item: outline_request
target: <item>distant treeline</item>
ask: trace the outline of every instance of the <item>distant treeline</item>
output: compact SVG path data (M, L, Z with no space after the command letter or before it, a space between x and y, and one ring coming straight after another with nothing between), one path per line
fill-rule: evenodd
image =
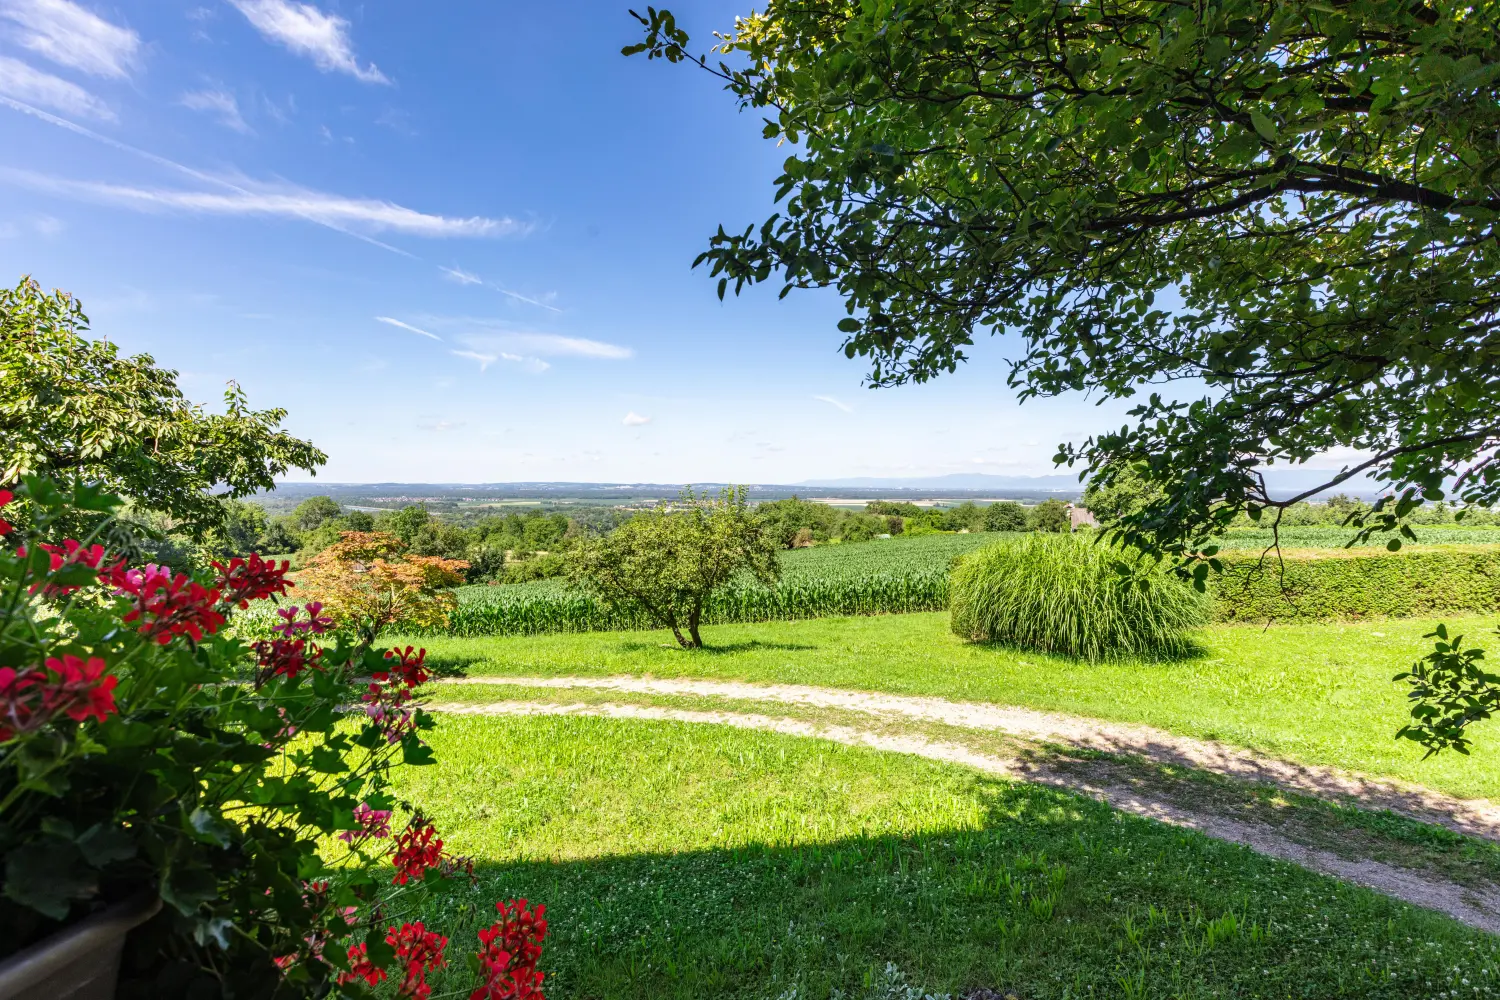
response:
M551 578L564 574L568 550L581 538L609 533L631 516L633 511L595 505L523 508L504 514L434 512L422 503L376 512L347 509L328 496L304 499L291 513L275 518L253 502L226 501L226 526L205 543L212 555L288 554L303 562L349 531L381 531L400 537L412 553L467 561L469 582L509 583ZM951 507L923 507L911 502L876 500L857 511L794 497L761 503L754 509L779 546L786 549L865 541L884 536L915 536L948 532L1071 531L1069 505L1055 498L1029 507L1008 499L983 505L970 501ZM1363 503L1337 495L1320 504L1299 503L1285 510L1283 526L1341 525ZM1428 504L1409 518L1418 525L1453 524L1455 510L1442 504ZM1475 525L1500 525L1500 515L1474 510L1460 523ZM1254 523L1246 519L1235 527L1254 528Z
M437 513L422 503L376 512L347 509L329 496L307 498L288 514L273 517L257 504L227 500L225 527L206 543L213 555L284 554L303 562L337 540L344 531L382 531L400 537L412 553L467 561L469 582L522 582L562 575L568 550L581 538L609 533L631 516L633 511L585 504L563 510L535 507L504 514ZM871 501L859 512L794 497L760 504L755 511L781 548L792 549L820 544L866 541L877 537L967 531L1067 531L1072 527L1067 505L1055 498L1028 508L1011 500L980 506L970 501L951 508L925 508L909 502Z

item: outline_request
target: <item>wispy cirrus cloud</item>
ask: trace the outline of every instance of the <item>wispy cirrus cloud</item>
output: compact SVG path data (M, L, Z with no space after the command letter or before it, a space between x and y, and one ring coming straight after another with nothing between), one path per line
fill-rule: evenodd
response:
M234 95L221 89L205 89L184 93L179 99L179 104L189 109L209 114L222 125L243 134L253 134L253 131L243 117Z
M442 338L428 331L394 318L385 316L377 316L373 318L378 322L398 328L441 342Z
M815 400L827 403L846 413L852 413L854 408L850 405L843 402L834 397L823 395L815 395L811 397Z
M356 58L353 45L348 33L349 22L345 19L322 11L314 5L286 0L229 0L266 39L279 43L294 53L310 58L322 71L343 73L366 83L389 84L389 79L372 64L361 66Z
M301 218L334 227L377 232L394 232L431 238L500 236L525 231L528 227L509 218L495 219L477 216L463 218L424 213L388 201L354 198L287 185L274 186L248 180L224 183L232 189L224 192L140 187L100 182L72 180L18 169L0 169L0 179L17 185L83 201L113 205L139 211L174 210L207 215Z
M478 362L482 373L491 365L500 361L504 361L519 364L533 372L545 371L552 366L538 358L526 357L509 352L502 351L488 352L472 350L450 350L452 355Z
M544 299L551 298L550 294L544 298L521 294L459 267L440 266L440 268L449 279L459 284L467 286L482 286L498 292L516 301L541 308L559 314L563 311Z
M120 79L128 77L137 61L142 41L135 31L112 23L70 0L0 0L0 17L16 25L11 34L21 46L55 63L95 76Z
M37 69L24 62L8 57L0 56L0 95L19 101L26 102L71 115L109 121L115 120L116 116L112 109L100 99L85 89L71 82Z
M630 347L591 339L544 333L520 332L502 335L507 342L535 354L546 356L569 356L608 360L625 360L633 357L635 352Z
M440 270L451 280L462 285L479 285L484 283L481 278L458 267L440 266Z

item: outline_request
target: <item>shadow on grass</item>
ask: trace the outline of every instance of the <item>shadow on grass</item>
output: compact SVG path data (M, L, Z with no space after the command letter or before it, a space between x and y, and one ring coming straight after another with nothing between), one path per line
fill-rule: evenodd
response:
M616 644L615 648L624 653L635 653L660 649L676 650L686 655L720 655L764 650L787 651L812 651L820 648L814 645L780 642L769 642L757 640L749 640L740 642L719 643L710 642L701 648L684 648L673 642L660 642L624 641Z
M579 998L870 1000L949 993L955 998L1015 994L1018 998L1122 996L1121 978L1144 983L1136 996L1197 998L1311 996L1393 997L1420 994L1424 980L1441 976L1457 961L1500 957L1495 940L1423 911L1190 832L1117 813L1097 803L1050 789L978 778L988 807L974 828L785 846L764 845L565 861L483 865L474 889L462 889L432 914L460 949L494 919L492 901L516 896L547 905L551 932L543 961L550 997ZM878 989L889 962L918 993ZM460 970L435 992L464 988ZM1433 943L1415 950L1402 943L1409 938Z
M1131 653L1114 655L1091 660L1087 658L1060 652L1046 651L1004 642L1000 640L969 640L966 644L973 647L1001 652L1014 656L1038 656L1063 664L1085 667L1107 665L1169 665L1206 659L1210 654L1209 648L1193 639L1187 639L1179 649L1165 650L1150 654Z

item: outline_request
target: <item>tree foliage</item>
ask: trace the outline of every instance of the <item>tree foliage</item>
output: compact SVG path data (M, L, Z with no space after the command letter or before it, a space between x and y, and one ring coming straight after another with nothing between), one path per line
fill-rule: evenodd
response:
M1072 529L1072 520L1066 504L1055 498L1044 501L1033 508L1028 514L1027 527L1032 531L1050 533L1069 533Z
M985 531L998 532L1018 532L1027 530L1028 520L1024 507L1016 501L998 501L985 508L983 526Z
M678 501L639 513L607 536L588 542L577 551L570 573L572 581L614 606L643 610L658 627L669 628L683 648L702 648L700 630L704 605L710 594L742 570L771 585L780 575L779 540L750 508L744 488L727 488L716 497L686 490Z
M327 461L322 451L280 429L285 409L251 410L243 391L232 382L224 395L225 412L215 415L186 400L176 385L176 372L158 367L149 355L123 356L108 340L87 340L88 321L79 302L64 292L45 293L28 277L12 289L0 290L0 488L14 488L23 476L45 476L64 482L93 484L128 498L136 507L164 513L198 536L222 524L225 512L219 497L239 498L274 486L275 477L295 468L312 471Z
M1095 478L1088 483L1081 498L1082 505L1095 516L1101 525L1109 526L1118 523L1124 518L1140 513L1149 503L1161 501L1163 492L1161 487L1134 468L1119 469L1113 476Z
M386 628L399 627L420 630L440 628L457 603L452 588L462 583L466 562L408 554L406 544L395 536L377 532L345 532L340 540L314 556L300 577L300 586L323 601L328 613L337 623L355 629L371 643Z
M847 304L845 353L870 359L874 384L921 382L957 367L976 335L1005 330L1020 338L1009 380L1023 398L1076 391L1139 400L1130 423L1057 453L1107 486L1131 467L1164 490L1116 526L1127 538L1190 556L1242 511L1274 513L1303 497L1271 497L1262 469L1348 447L1366 455L1317 488L1366 470L1397 490L1361 527L1393 531L1423 495L1435 500L1452 478L1463 501L1486 506L1500 499L1500 239L1500 5L1490 2L1236 0L1190 5L1162 1L1056 4L1027 0L883 0L855 5L822 0L773 0L722 37L717 73L743 108L766 116L765 137L791 144L775 189L780 209L760 225L716 233L702 257L725 291L776 279L784 289L835 286ZM625 51L688 60L688 39L666 11L647 11L645 40Z

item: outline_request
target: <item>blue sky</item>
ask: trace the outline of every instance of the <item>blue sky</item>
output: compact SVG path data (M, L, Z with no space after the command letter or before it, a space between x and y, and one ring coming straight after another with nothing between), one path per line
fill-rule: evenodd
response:
M1014 404L997 343L981 344L967 370L921 387L863 389L864 366L841 355L836 295L758 292L719 303L708 275L689 266L719 223L738 228L768 215L780 151L705 73L618 55L639 34L623 0L538 4L468 0L424 4L224 0L124 2L0 0L0 277L11 283L23 272L80 296L97 333L179 371L188 396L211 405L236 378L256 405L287 407L289 427L331 455L319 477L335 481L682 480L785 482L846 476L1049 472L1056 444L1123 421L1123 407L1072 399ZM705 0L678 10L697 41L730 24L742 6Z

